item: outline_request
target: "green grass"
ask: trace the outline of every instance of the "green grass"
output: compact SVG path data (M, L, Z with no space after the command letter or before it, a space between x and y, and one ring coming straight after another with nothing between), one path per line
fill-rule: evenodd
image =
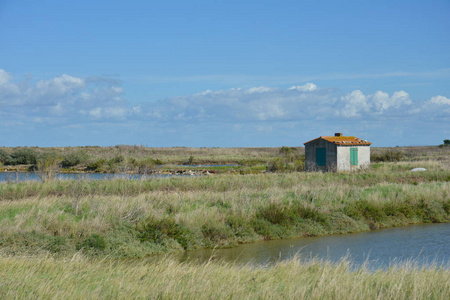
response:
M0 247L9 253L47 253L58 256L71 255L79 251L90 257L106 256L113 257L141 257L163 252L182 251L186 249L225 247L261 240L348 233L426 222L449 222L450 204L449 172L437 166L428 172L413 173L397 167L401 164L394 164L388 172L387 167L355 173L304 173L212 176L191 178L174 178L141 180L22 182L18 183L0 184Z
M120 163L135 160L136 166L148 168L158 159L173 166L193 156L194 163L241 163L242 167L213 167L223 175L142 180L21 182L0 184L0 299L96 299L100 298L113 299L133 298L140 299L203 299L229 298L268 299L290 298L299 299L448 299L450 295L450 273L448 269L431 266L421 268L413 263L374 272L361 267L356 268L346 261L335 264L324 262L301 262L295 259L267 267L242 266L212 261L205 264L193 263L180 263L170 259L149 262L144 257L158 253L180 252L188 249L228 247L260 240L347 233L419 223L450 222L450 166L448 149L435 147L403 148L402 161L377 163L367 170L351 173L260 173L269 162L280 157L279 148L243 149L199 149L185 148L155 149L140 147L119 146L106 148L95 147L36 149L36 151L81 151L94 162L104 160L101 167L119 170ZM410 172L414 167L425 167L427 172ZM382 154L387 149L374 149Z

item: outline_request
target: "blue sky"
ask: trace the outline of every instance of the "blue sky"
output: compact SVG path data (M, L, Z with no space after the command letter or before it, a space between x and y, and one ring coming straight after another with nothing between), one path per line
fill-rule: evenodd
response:
M0 0L0 146L58 146L134 144L152 146L232 147L247 146L298 146L315 137L340 132L370 140L374 146L437 145L450 136L450 0L435 1L210 1L24 1Z

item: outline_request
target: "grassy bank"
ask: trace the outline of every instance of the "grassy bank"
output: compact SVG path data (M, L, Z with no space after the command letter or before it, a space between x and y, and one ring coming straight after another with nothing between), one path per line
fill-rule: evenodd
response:
M108 181L69 181L29 182L0 184L0 246L6 254L36 254L48 253L59 256L70 256L78 252L88 256L131 257L142 257L156 253L214 247L228 247L264 239L273 239L345 233L427 222L448 222L450 217L450 173L445 165L429 162L427 172L409 172L410 167L416 166L411 162L391 164L383 164L372 170L356 173L306 173L242 175L227 175L193 178L174 178L139 181L116 180Z
M235 169L225 167L223 175L142 180L80 181L59 181L0 183L0 299L31 299L54 298L85 299L104 298L108 299L237 298L277 299L282 298L343 299L448 299L450 295L450 270L431 266L420 268L412 264L371 272L363 268L352 268L347 261L336 264L293 260L266 267L241 266L214 261L206 264L180 263L167 259L150 262L142 258L154 254L201 248L228 247L260 240L347 233L418 223L450 222L450 161L449 148L430 147L417 149L381 149L374 151L377 161L367 170L351 173L303 173L286 169L282 172L247 175L236 174ZM174 149L161 149L165 160L174 165L192 156L211 163L235 162L260 171L262 161L292 162L299 157L285 156L276 148L250 149ZM149 156L149 148L120 146L108 148L89 148L88 159L76 168L100 161L112 171L118 166L153 166L158 157L156 152ZM410 172L417 167L427 168L425 172ZM11 158L18 159L13 154L14 149L6 149ZM122 151L123 160L113 151ZM65 151L58 148L50 151ZM82 151L77 148L69 151Z
M401 299L450 299L450 271L436 267L420 268L412 264L371 272L362 267L355 270L346 262L335 264L315 262L303 263L295 259L264 268L260 267L241 266L217 262L202 264L180 263L167 259L156 262L87 261L83 259L58 260L42 257L32 259L17 257L0 257L0 298L5 299L175 299Z

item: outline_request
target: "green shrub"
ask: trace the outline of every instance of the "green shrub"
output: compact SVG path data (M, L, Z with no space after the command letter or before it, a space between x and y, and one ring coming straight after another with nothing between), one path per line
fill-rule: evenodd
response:
M88 249L98 250L102 251L105 250L107 245L104 237L98 234L94 233L89 236L82 241L82 242L78 244L77 248L78 250L83 248Z
M284 158L276 158L269 163L266 169L269 172L285 172L287 168L287 165Z
M287 172L304 171L305 167L305 156L303 155L298 155L294 157L280 157L276 158L270 162L269 163L266 168L267 173L268 172Z
M267 220L263 219L253 219L251 222L254 231L265 239L268 240L273 239L282 238L284 234L284 232L286 232L285 228L281 227L282 226L272 224L272 223Z
M281 204L272 203L264 207L261 208L256 215L259 218L265 219L273 224L290 224L292 225L302 221L303 220L309 220L325 225L328 223L328 217L318 209L314 207L310 207L305 205L301 203L295 203L288 206Z
M113 158L109 160L109 162L117 164L122 163L124 161L124 157L122 155L118 155Z
M23 148L13 152L10 157L10 160L5 163L12 165L27 164L36 164L38 157L38 152L32 149L28 148Z
M67 168L75 166L87 159L87 154L84 153L84 152L78 151L80 152L74 152L68 153L64 155L61 163L63 168Z
M11 159L10 155L6 152L5 151L0 149L0 163L4 163Z
M344 209L344 213L348 216L355 219L361 219L369 221L378 222L387 216L386 215L380 206L374 203L366 200L360 200L353 203L347 205Z
M60 158L58 153L51 152L47 152L47 153L40 154L34 167L35 170L38 171L38 174L43 181L50 180L54 179L56 175L59 171L60 169L60 163L62 159Z
M210 222L209 222L201 226L201 231L205 239L205 246L210 247L217 246L215 245L227 243L228 244L230 239L234 236L231 230L228 226L223 226L223 225Z
M402 159L405 155L406 154L402 151L396 150L389 150L381 154L372 153L371 156L371 161L374 162L396 162L402 160Z
M158 244L164 243L165 239L170 238L176 240L184 249L188 249L195 244L194 238L189 229L181 224L176 223L174 219L170 218L157 219L153 217L151 217L139 222L136 226L138 233L138 237L142 243L146 241L151 242Z
M253 236L255 233L253 229L250 225L249 223L244 216L234 214L232 215L228 215L225 221L225 224L231 228L231 230L236 237L246 237Z
M299 172L304 171L305 169L305 157L303 154L301 157L300 155L296 161L295 159L294 166L295 170Z
M87 166L87 170L90 171L100 172L104 171L104 165L106 161L103 159L99 159L93 162L90 162Z
M188 159L187 161L183 162L183 165L193 165L194 163L194 156L191 155Z
M324 213L317 208L313 207L306 206L301 204L295 204L297 205L293 205L292 209L297 217L302 219L309 220L319 223L322 225L327 225L329 221L329 217L328 214Z
M272 203L265 207L262 207L256 214L257 218L261 218L266 220L273 224L277 224L290 223L295 217L289 209L281 204L278 204Z
M240 163L241 166L251 167L254 166L261 164L265 163L264 162L260 160L252 159L244 159L246 160L242 160Z
M67 244L67 238L62 236L56 236L52 238L46 246L45 249L46 249L51 252L55 253L59 253L67 251L69 248L69 246Z
M142 160L138 160L134 159L130 160L131 165L135 168L138 173L143 174L149 173L153 171L156 167L158 164L162 164L163 163L159 160L155 160L149 157L147 157Z
M418 206L419 211L423 221L428 222L438 223L439 222L444 222L446 219L446 215L444 207L443 207L436 202L428 201L421 199Z

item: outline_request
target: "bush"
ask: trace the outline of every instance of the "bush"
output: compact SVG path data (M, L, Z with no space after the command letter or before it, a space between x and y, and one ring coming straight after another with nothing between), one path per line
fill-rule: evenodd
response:
M262 218L268 221L273 224L294 224L302 221L303 220L309 220L325 225L328 223L328 217L317 208L305 206L304 204L299 203L295 203L291 205L287 206L282 204L278 204L272 203L260 209L256 215L258 218Z
M396 162L401 160L405 155L406 154L402 151L394 150L389 150L381 154L374 154L376 153L371 154L371 161L374 162Z
M39 175L42 180L43 181L50 180L54 179L57 173L59 172L61 159L57 153L49 152L51 153L46 153L39 155L39 157L34 167L35 170L37 170Z
M244 159L246 160L242 160L240 163L241 166L250 167L255 166L261 164L265 163L264 162L260 160L254 159Z
M124 157L121 155L119 155L109 160L110 163L118 164L124 161Z
M175 240L185 249L189 248L195 244L194 241L193 236L188 228L180 224L176 223L174 219L170 218L157 219L150 217L138 223L136 226L137 231L139 232L138 237L141 242L149 241L158 244L164 243L165 239L170 238Z
M95 233L93 234L92 234L81 242L77 247L78 250L82 248L98 250L102 251L106 249L106 242L103 236Z
M291 162L293 161L295 156L296 156L296 152L298 152L296 148L283 146L283 147L280 148L279 153Z
M92 162L87 165L87 170L92 171L98 172L102 172L104 169L104 165L106 161L103 159L99 159L96 161Z
M303 154L301 157L300 155L296 161L295 159L294 166L295 170L300 172L305 170L305 157Z
M247 237L255 235L255 233L253 229L250 225L248 221L246 220L247 216L233 214L226 217L225 223L231 230L235 236L239 238L242 237Z
M193 165L194 163L194 156L191 155L188 159L187 161L183 162L183 165Z
M272 203L267 206L260 209L256 216L259 218L265 219L266 220L273 224L277 224L290 223L294 218L295 217L290 210L280 204L276 204Z
M151 158L148 157L142 160L137 160L133 158L130 161L131 165L135 167L136 168L138 173L142 174L146 174L151 172L157 167L155 166L159 165L163 163L159 160L155 160Z
M66 168L75 166L79 164L83 161L87 159L87 155L85 153L81 152L70 152L72 153L68 153L63 156L62 165L63 168Z
M0 149L0 163L4 163L11 159L10 155L6 152L5 151Z
M280 157L273 160L267 165L266 170L268 172L287 172L304 171L305 167L305 157L304 155L300 155L296 157L292 157L288 159L291 163L287 162L287 159L288 158L282 158Z
M23 148L18 150L17 150L11 154L10 159L7 163L7 164L14 165L24 164L25 165L32 164L36 164L38 156L38 152L32 149L27 148Z
M282 158L277 158L275 159L269 163L266 169L269 172L285 172L286 170L287 165L284 159Z
M375 222L379 222L386 217L386 215L382 208L375 203L365 200L360 200L348 205L344 209L344 213L348 216L357 220L363 220Z
M60 253L64 252L69 251L69 247L67 243L67 238L62 236L56 236L52 238L51 238L47 245L46 244L45 249L51 252L56 253Z
M210 246L215 245L227 240L228 240L228 238L232 236L232 233L229 227L228 228L223 226L222 226L208 222L208 223L203 225L201 229L203 235L204 235L205 239L213 243L207 246Z

